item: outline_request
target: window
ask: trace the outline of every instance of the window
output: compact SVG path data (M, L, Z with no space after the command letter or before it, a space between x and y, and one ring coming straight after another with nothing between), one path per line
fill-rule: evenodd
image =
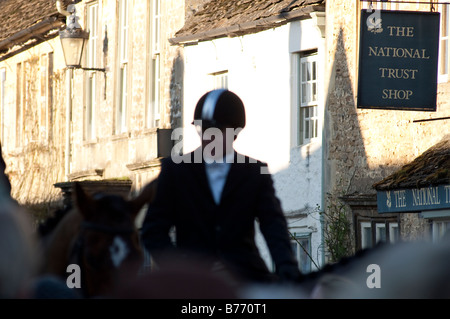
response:
M149 82L149 100L147 114L147 127L159 127L161 119L160 96L160 28L161 17L160 8L160 0L150 0L150 33L149 44L150 49Z
M50 112L52 105L52 93L53 85L52 87L53 69L53 52L52 52L41 55L40 60L39 73L40 71L40 85L39 106L40 104L39 118L40 140L43 141L47 141L49 137Z
M298 111L299 117L299 125L298 138L299 144L307 144L313 139L318 137L318 108L317 104L318 100L317 75L317 53L300 56L300 61L299 65L300 69L298 73L299 77L298 81L299 91Z
M291 245L299 264L300 271L305 274L311 272L311 242L310 244L311 239L309 234L304 235L293 233L294 239L291 240Z
M22 122L23 104L24 77L23 66L22 62L16 65L16 118L15 125L16 123L15 132L15 147L20 147L22 139L22 128L23 120Z
M400 236L400 232L398 223L389 223L389 242L391 243L395 243L399 241Z
M431 226L432 242L436 243L441 241L444 236L444 235L449 236L450 232L449 233L450 225L450 220L433 220L431 224Z
M95 119L97 106L97 73L94 71L89 71L85 73L86 80L85 81L86 88L85 95L86 99L85 120L85 130L84 138L87 140L95 139L96 135ZM88 68L97 68L97 52L99 38L98 21L98 3L94 2L87 6L87 20L86 24L90 35L89 38L86 49L86 64Z
M210 75L212 79L212 89L227 89L228 87L228 71L222 71L218 72L212 73Z
M1 115L0 113L1 118L1 122L0 123L1 127L0 138L0 142L3 146L4 142L3 144L5 138L4 136L5 116L6 105L5 104L6 99L5 98L6 78L6 70L7 69L4 68L0 69L0 105L1 103L0 109Z
M380 9L387 10L388 8L388 3L387 1L385 2L378 2L372 3L372 8L376 10L382 10ZM366 1L363 1L362 4L362 9L369 9L370 7L370 3ZM398 4L396 3L390 3L391 7L391 10L395 10L394 6L398 6Z
M371 223L367 222L363 223L361 223L361 248L363 249L372 247L372 230Z
M449 43L448 39L449 31L449 13L448 6L442 4L438 6L441 13L440 26L439 55L438 66L438 72L439 82L446 82L448 79L448 64L449 56L448 51Z
M118 134L126 132L127 128L127 104L128 96L127 92L128 84L128 41L129 23L128 10L129 6L128 0L119 0L119 17L118 40L118 79L117 83L118 87L118 92L115 117L115 133Z
M369 248L380 242L385 242L394 243L399 240L399 230L398 223L393 221L369 221L365 222L360 222L360 245L362 249Z
M54 53L49 51L48 56L48 97L47 101L48 103L47 107L48 115L47 113L48 125L48 139L52 139L53 138L52 131L52 120L53 98L53 90L54 68Z

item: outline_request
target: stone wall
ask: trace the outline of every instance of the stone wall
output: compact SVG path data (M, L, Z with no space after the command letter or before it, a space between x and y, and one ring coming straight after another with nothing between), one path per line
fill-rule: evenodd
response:
M356 193L368 194L376 192L371 186L412 160L441 139L446 134L450 132L450 123L449 119L424 122L416 122L416 120L445 117L450 116L450 106L447 102L450 96L449 83L439 84L437 112L428 112L360 109L356 108L357 84L357 69L359 38L359 1L333 0L326 3L326 16L327 50L328 56L326 78L330 80L326 93L326 110L325 145L327 162L325 176L326 192L330 194L330 201L337 201L339 196ZM401 235L405 238L419 238L426 227L425 222L418 219L417 214L402 214L401 219ZM405 3L400 9L407 8Z
M58 61L54 54L53 48L57 47L59 39L55 39L12 57L0 63L0 68L5 68L6 76L4 101L5 105L2 114L2 149L6 164L6 170L12 186L11 195L21 204L26 205L37 220L44 218L47 212L58 206L61 196L60 190L52 186L55 182L64 178L65 103L66 99L65 92L66 80L64 70L54 68ZM52 66L42 64L42 57L46 57ZM18 113L17 99L21 100L21 113ZM18 74L18 64L22 64L22 75ZM21 89L17 88L20 82Z
M145 184L157 176L159 170L158 165L154 166L154 161L158 156L158 129L152 127L146 121L150 92L150 33L150 1L146 0L134 1L130 13L129 39L130 43L128 54L129 80L127 133L114 134L114 109L117 102L117 85L119 79L117 69L117 30L116 21L117 9L114 2L103 2L100 18L103 32L102 37L107 36L108 49L101 60L105 61L106 75L98 73L98 83L97 138L92 141L85 141L83 137L84 115L84 103L79 96L74 104L73 159L72 172L83 172L99 169L103 172L101 178L130 178L133 182L132 192L137 192ZM182 111L181 98L183 75L183 57L181 48L171 46L167 40L184 24L184 0L163 0L161 4L160 75L160 90L161 116L159 128L171 129L180 125ZM77 92L84 92L84 83L83 74L76 74L75 85ZM89 179L99 178L90 175Z
M136 193L148 182L157 176L159 171L157 136L159 129L146 126L145 119L149 93L148 77L149 53L149 0L132 1L129 39L130 43L129 60L130 74L128 132L115 137L113 131L118 76L116 68L117 10L117 1L99 0L99 36L100 42L96 68L105 68L107 72L97 72L97 86L96 139L87 140L85 135L86 91L85 85L88 73L80 69L73 70L73 84L71 88L72 105L69 142L70 167L68 177L74 180L122 179L128 178L133 181L132 192ZM66 70L59 36L0 62L0 68L6 68L5 112L2 116L2 149L7 167L6 171L12 183L12 194L20 203L33 206L38 219L45 217L52 209L62 204L62 192L53 184L68 181L65 170L66 146L66 113L68 88L66 84ZM183 52L180 47L170 45L168 41L184 24L185 9L184 0L161 0L161 99L162 111L160 128L173 128L181 125L182 112ZM48 52L52 52L54 60L53 73L51 80L52 90L51 94L52 102L48 115L49 121L47 138L42 139L39 121L41 102L39 87L40 68L39 57ZM21 147L15 145L16 134L17 78L16 65L23 62L27 68L24 83L24 116ZM80 23L84 28L87 1L77 2L77 14L80 18Z

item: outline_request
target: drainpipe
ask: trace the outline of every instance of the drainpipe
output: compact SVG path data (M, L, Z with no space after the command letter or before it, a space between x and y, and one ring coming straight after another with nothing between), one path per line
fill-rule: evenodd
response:
M71 133L72 111L72 90L73 68L66 68L66 132L65 155L65 175L66 181L69 181L70 167L70 163L71 141Z
M66 68L66 131L65 154L65 180L69 182L70 166L71 139L71 133L72 111L72 87L73 73L73 69L69 68ZM56 0L56 7L59 13L63 14L68 18L71 14L75 8L74 5L69 5L67 10L64 9L61 0Z
M320 205L322 213L326 211L326 189L328 181L326 176L327 172L327 165L326 161L327 155L327 133L326 110L326 106L328 102L328 89L323 89L324 98L322 102L323 106L323 110L322 117L323 121L322 128L322 145L321 150L322 154L321 173L321 203ZM320 42L321 40L320 50L322 51L321 56L322 62L318 65L324 65L323 78L326 79L326 44L326 12L316 11L310 13L313 23L318 30L321 36ZM323 214L320 215L321 235L321 267L324 266L326 261L325 256L325 219ZM322 84L325 86L325 79Z

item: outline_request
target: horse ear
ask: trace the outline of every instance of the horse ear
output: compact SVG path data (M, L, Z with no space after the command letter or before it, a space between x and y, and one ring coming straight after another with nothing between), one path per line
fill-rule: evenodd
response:
M157 178L153 180L144 187L139 195L135 198L131 200L133 217L136 217L140 210L144 205L153 201L156 193L157 182Z
M92 197L84 191L84 190L79 182L75 182L74 185L75 203L79 210L79 212L83 215L85 219L89 219L89 218L92 214L93 207L94 203Z

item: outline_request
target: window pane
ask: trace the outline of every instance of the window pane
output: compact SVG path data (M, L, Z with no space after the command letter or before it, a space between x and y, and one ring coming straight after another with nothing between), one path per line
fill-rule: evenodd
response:
M312 97L311 101L317 101L317 85L314 81L314 83L312 83Z
M302 273L309 273L311 270L311 260L309 256L310 254L310 238L308 237L296 237L296 239L292 241L291 240L291 245L294 252L298 261L299 267Z
M307 63L307 81L311 81L311 71L312 73L311 63Z
M311 270L311 264L309 256L308 257L309 251L309 239L305 238L301 239L300 238L300 242L302 246L301 248L300 246L300 270L304 273L309 273Z
M121 13L120 17L121 19L121 37L120 41L121 53L121 57L122 61L120 62L126 62L127 58L127 53L128 31L128 1L126 0L122 0Z
M318 135L318 121L316 118L314 121L314 126L313 137L317 137Z
M372 234L371 227L362 227L362 248L368 248L372 247Z
M376 242L386 242L386 229L384 225L383 226L377 225Z
M154 84L153 89L153 100L155 108L154 108L156 113L155 115L158 120L160 116L160 105L159 101L160 85L160 59L159 55L156 55L156 57L153 61L153 68L154 72L153 77Z
M300 73L302 73L301 80L302 82L306 82L307 80L307 62L303 62L302 64L301 62L301 68L302 72Z
M441 22L442 20L441 29L441 37L445 37L448 36L448 20L447 7L446 5L442 5L442 15Z
M441 75L448 74L448 49L449 17L449 13L447 5L440 5L441 15L441 21L440 36L439 59L439 72Z
M304 135L305 139L309 139L310 138L309 129L309 119L306 119L304 123L305 124L304 131Z
M390 224L390 229L389 234L390 242L393 243L394 243L398 242L399 238L399 231L398 224Z
M307 101L307 84L302 84L301 97L301 103L303 104L307 103L308 99Z
M160 0L153 0L153 10L152 15L153 19L152 30L153 30L152 35L152 48L153 52L151 53L155 54L159 53L160 48L159 44L160 40L160 19L161 21L160 14Z
M448 72L448 52L447 48L448 44L448 40L446 39L441 39L440 44L440 71L439 69L440 74L447 74Z
M316 80L317 79L316 76L316 63L314 60L312 63L312 80Z
M94 3L96 4L91 4L88 8L87 22L89 34L89 38L86 49L87 53L87 63L88 67L96 67L96 46L98 38L97 21L98 23L98 4Z

